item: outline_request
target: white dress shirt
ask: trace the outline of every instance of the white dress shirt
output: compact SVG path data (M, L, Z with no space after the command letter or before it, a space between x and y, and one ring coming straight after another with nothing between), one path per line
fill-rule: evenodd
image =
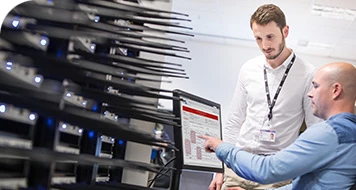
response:
M267 116L269 112L264 81L264 66L267 72L268 85L271 99L273 98L288 65L293 57L293 52L282 65L274 69L267 63L266 58L262 55L246 62L241 68L234 95L232 100L229 117L223 131L223 140L227 142L234 143L238 146L249 152L257 154L272 154L288 146L298 137L301 126L305 117L307 127L322 120L312 115L311 104L311 100L307 95L312 85L311 81L315 72L315 67L301 60L297 55L293 65L288 74L272 111L274 117L269 121ZM267 130L274 131L275 138L273 142L261 140L261 130Z

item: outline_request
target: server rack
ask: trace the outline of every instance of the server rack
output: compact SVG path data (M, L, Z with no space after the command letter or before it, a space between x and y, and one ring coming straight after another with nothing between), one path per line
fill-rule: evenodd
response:
M123 167L143 171L157 172L162 171L162 166L125 160L126 142L134 142L177 150L172 142L154 138L153 134L138 131L129 123L132 119L177 126L177 118L172 114L159 110L156 104L149 101L144 101L137 97L156 99L161 98L173 100L174 96L160 95L159 92L171 92L166 90L138 84L135 80L144 80L159 83L161 80L138 76L141 72L147 75L187 78L183 70L179 68L179 64L139 58L140 51L183 59L191 59L173 52L189 52L185 47L144 40L148 38L182 43L182 41L156 35L148 35L141 32L148 30L160 33L193 36L187 33L170 29L161 29L145 25L168 26L172 28L191 29L168 20L189 22L185 14L152 9L123 2L99 0L54 0L48 1L36 0L23 3L10 11L3 24L0 37L0 188L5 189L148 189L151 188L121 183Z

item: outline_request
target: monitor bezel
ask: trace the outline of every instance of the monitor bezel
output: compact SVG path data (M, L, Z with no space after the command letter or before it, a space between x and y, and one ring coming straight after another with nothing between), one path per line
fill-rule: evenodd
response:
M205 104L209 106L213 106L217 107L220 111L219 112L220 134L220 139L222 139L222 130L221 109L221 105L218 103L209 100L181 90L175 89L177 90L173 90L173 96L177 98L173 101L173 112L175 116L179 118L178 127L174 127L174 136L175 146L180 150L176 155L176 160L177 164L176 165L177 169L186 170L204 171L209 172L215 172L222 173L224 170L224 165L222 161L221 164L221 169L220 167L198 166L184 163L183 140L182 142L183 137L182 134L181 111L181 105L182 107L181 101L183 98L187 98L200 103Z

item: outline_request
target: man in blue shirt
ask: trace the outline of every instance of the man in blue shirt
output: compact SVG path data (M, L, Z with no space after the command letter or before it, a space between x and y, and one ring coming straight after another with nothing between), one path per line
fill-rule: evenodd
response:
M249 153L234 145L224 142L217 138L206 136L201 136L205 141L204 146L207 151L216 153L217 157L236 173L244 178L264 184L293 179L293 182L290 188L295 189L311 189L315 190L322 189L349 189L356 181L356 116L354 113L354 105L356 101L356 68L348 63L339 62L328 64L319 69L315 75L313 81L313 87L308 95L312 101L312 109L314 115L326 121L313 125L300 135L294 143L274 155L266 156L257 155Z

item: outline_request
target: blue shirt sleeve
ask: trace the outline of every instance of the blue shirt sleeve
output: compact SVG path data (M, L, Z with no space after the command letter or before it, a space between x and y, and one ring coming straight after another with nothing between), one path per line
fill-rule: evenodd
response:
M254 181L264 184L267 184L292 179L315 170L324 166L334 158L337 152L336 150L338 143L338 138L334 130L324 122L309 127L292 145L278 152L274 155L266 156L261 156L249 153L231 144L223 143L217 147L216 152L217 157L236 173L242 177Z

